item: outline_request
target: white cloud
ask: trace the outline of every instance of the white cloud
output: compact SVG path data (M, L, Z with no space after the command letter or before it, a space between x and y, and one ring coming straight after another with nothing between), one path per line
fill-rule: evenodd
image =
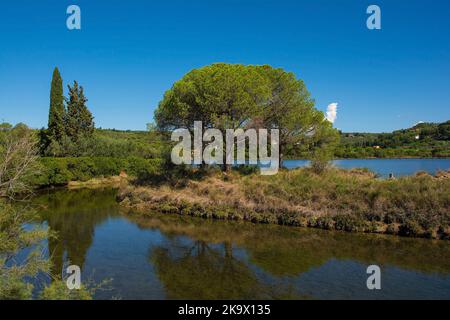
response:
M332 123L334 123L337 117L337 111L338 103L332 103L328 105L326 115L326 119Z

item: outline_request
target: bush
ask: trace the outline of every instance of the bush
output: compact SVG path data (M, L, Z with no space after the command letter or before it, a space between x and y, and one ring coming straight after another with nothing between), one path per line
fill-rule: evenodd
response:
M40 299L45 300L93 300L92 294L89 290L82 286L79 290L72 290L68 289L66 284L63 280L59 280L52 283L52 284L44 288L40 295Z
M80 158L40 158L41 170L31 178L31 182L34 186L41 187L66 185L70 181L86 181L93 178L100 177L106 177L119 175L123 171L129 175L134 176L139 178L146 177L157 174L161 169L161 159L147 159L135 157L125 158L93 157L93 158L82 157Z

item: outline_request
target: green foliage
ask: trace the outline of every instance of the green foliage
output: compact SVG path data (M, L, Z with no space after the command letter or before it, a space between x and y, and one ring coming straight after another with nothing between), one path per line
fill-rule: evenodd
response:
M267 66L246 66L238 64L229 64L219 63L191 71L173 85L171 89L166 92L155 113L156 122L161 130L172 130L178 128L187 128L192 130L195 121L202 121L204 126L208 128L213 127L219 129L256 128L280 129L280 152L288 154L300 149L304 152L309 152L317 148L329 148L336 142L338 137L337 132L328 121L324 120L324 114L313 107L314 103L302 80L297 80L294 74Z
M149 159L156 158L160 158L164 150L168 146L163 142L163 138L160 133L153 131L149 132L141 131L123 131L113 130L97 129L94 134L93 143L87 151L86 155L101 157L139 157Z
M19 209L6 202L0 202L0 300L9 299L31 299L33 286L24 280L31 277L35 277L40 273L47 273L50 268L49 261L42 257L42 250L41 241L45 239L48 235L47 229L41 226L26 230L25 225L35 220L33 210L27 207ZM28 252L24 258L18 259L19 253L23 253L26 248Z
M312 157L310 166L314 173L321 174L328 168L329 164L330 155L329 154L326 150L320 150L320 149L315 151L313 157Z
M73 86L68 86L69 92L69 97L70 98L66 99L67 105L66 134L72 141L77 142L80 138L87 137L91 136L94 131L94 126L93 117L91 113L88 109L86 105L87 99L84 95L84 91L83 87L78 85L78 84L75 80Z
M0 132L8 131L12 129L13 126L11 124L4 122L2 123L0 123Z
M146 159L137 157L119 158L97 157L79 157L77 158L41 158L40 161L42 169L40 173L36 175L31 179L31 183L37 187L41 187L59 185L64 185L71 181L85 181L97 177L106 177L119 175L123 171L129 175L144 179L160 173L162 162L160 159Z
M0 131L0 197L11 197L17 193L26 192L28 187L27 182L30 176L39 169L36 163L37 154L36 139L33 131L23 124L18 124L15 126L4 126L4 129Z
M373 157L380 158L409 157L421 157L425 158L436 157L450 157L450 121L438 124L434 123L422 123L408 129L400 130L389 133L341 133L341 142L340 147L336 149L335 154L336 158L369 158Z
M15 194L19 192L23 194L28 190L27 183L30 173L35 172L36 150L32 132L26 126L19 124L13 128L4 125L5 130L0 131L0 253L0 300L7 299L30 299L33 286L25 282L26 278L35 277L40 273L49 271L49 262L41 256L41 243L48 235L46 228L38 225L34 228L29 226L34 222L34 211L23 202L20 207L13 204Z
M46 156L69 157L118 157L122 158L132 156L145 158L149 159L154 158L159 158L166 145L163 141L162 134L156 132L134 131L124 131L104 129L95 129L91 136L84 135L79 137L76 142L65 135L60 142L45 142L47 138L46 130L39 130L39 139L42 145L48 146L45 148L41 148L41 155Z
M83 286L77 290L68 290L66 283L62 280L53 281L49 286L44 288L40 295L40 299L45 300L92 300L93 295L91 291Z
M66 115L64 103L63 90L63 82L60 74L58 68L55 68L53 74L51 86L50 99L50 104L48 126L48 137L50 141L60 141L65 133L64 124Z
M166 92L155 113L155 118L160 129L193 128L194 121L202 121L205 127L211 127L232 129L241 127L243 123L256 114L261 103L269 98L268 81L257 72L256 67L236 64L228 64L220 63L194 70L185 75L181 80L176 82L171 89Z
M449 141L450 139L450 119L449 121L439 124L437 128L437 132L435 135L435 137L439 140Z
M66 99L67 105L67 111L64 105L64 100L62 88L62 80L57 67L53 75L50 99L49 124L47 129L43 129L39 132L40 150L41 154L47 156L77 156L86 155L88 151L93 149L96 140L93 135L95 129L92 115L86 105L87 100L84 94L84 89L75 81L73 86L68 86L69 90L69 98Z
M270 98L262 104L262 128L278 128L280 131L280 156L290 156L294 154L298 154L307 159L316 158L319 151L321 159L325 160L325 158L331 159L332 153L339 139L338 132L333 128L331 123L325 119L324 113L314 108L315 103L302 80L297 79L293 73L289 73L281 69L276 69L269 66L257 67L258 72L269 80L270 92Z

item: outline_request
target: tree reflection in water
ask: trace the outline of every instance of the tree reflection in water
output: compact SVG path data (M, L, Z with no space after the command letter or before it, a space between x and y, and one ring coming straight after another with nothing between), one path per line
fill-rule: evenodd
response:
M233 248L230 242L225 242L220 245L212 245L200 240L187 243L180 243L177 238L172 238L167 246L157 247L150 252L151 263L155 266L158 277L165 287L168 299L254 299L277 298L277 294L272 287L267 285L260 281L255 273L248 264L233 256ZM288 290L283 293L283 298L298 298Z
M105 261L103 278L114 278L117 286L132 298L144 298L148 296L175 299L289 299L310 298L304 295L316 296L316 288L322 274L316 272L333 261L333 268L345 261L355 263L362 267L372 264L394 267L398 270L408 272L409 282L414 283L425 277L431 287L435 280L439 286L444 286L450 274L450 247L447 241L439 241L349 233L270 225L257 225L245 222L232 222L205 220L197 218L149 213L145 216L131 212L122 212L115 200L116 191L112 189L98 190L54 190L36 197L35 202L42 218L58 236L48 240L49 251L52 255L53 274L61 274L63 267L69 262L85 268L87 254L93 243L96 229L110 218L114 218L114 229L103 230L103 237L97 238L100 252L93 251L93 268L98 261ZM334 291L333 282L339 279L332 276L324 286L326 290ZM309 287L305 288L301 275L310 275ZM130 272L136 272L134 288L130 287ZM354 289L351 284L342 284L343 290ZM105 232L121 232L126 234L108 234L105 239ZM410 289L421 291L421 287L414 287ZM430 296L430 292L424 292L424 297ZM447 292L440 290L439 297Z
M83 268L88 250L92 244L96 226L100 224L110 217L119 215L116 204L113 201L116 191L112 189L106 190L98 190L81 189L77 190L61 190L57 192L50 192L43 194L36 198L35 203L40 208L40 216L48 225L51 231L55 233L55 237L48 238L48 251L51 255L52 267L52 274L56 276L61 275L63 267L69 263Z

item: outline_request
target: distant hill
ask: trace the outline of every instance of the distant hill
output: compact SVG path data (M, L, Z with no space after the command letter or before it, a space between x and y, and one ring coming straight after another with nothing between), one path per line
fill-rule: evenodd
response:
M442 123L421 123L407 129L399 130L389 133L341 133L341 144L335 155L339 158L351 158L374 157L382 158L403 157L450 157L450 120Z

